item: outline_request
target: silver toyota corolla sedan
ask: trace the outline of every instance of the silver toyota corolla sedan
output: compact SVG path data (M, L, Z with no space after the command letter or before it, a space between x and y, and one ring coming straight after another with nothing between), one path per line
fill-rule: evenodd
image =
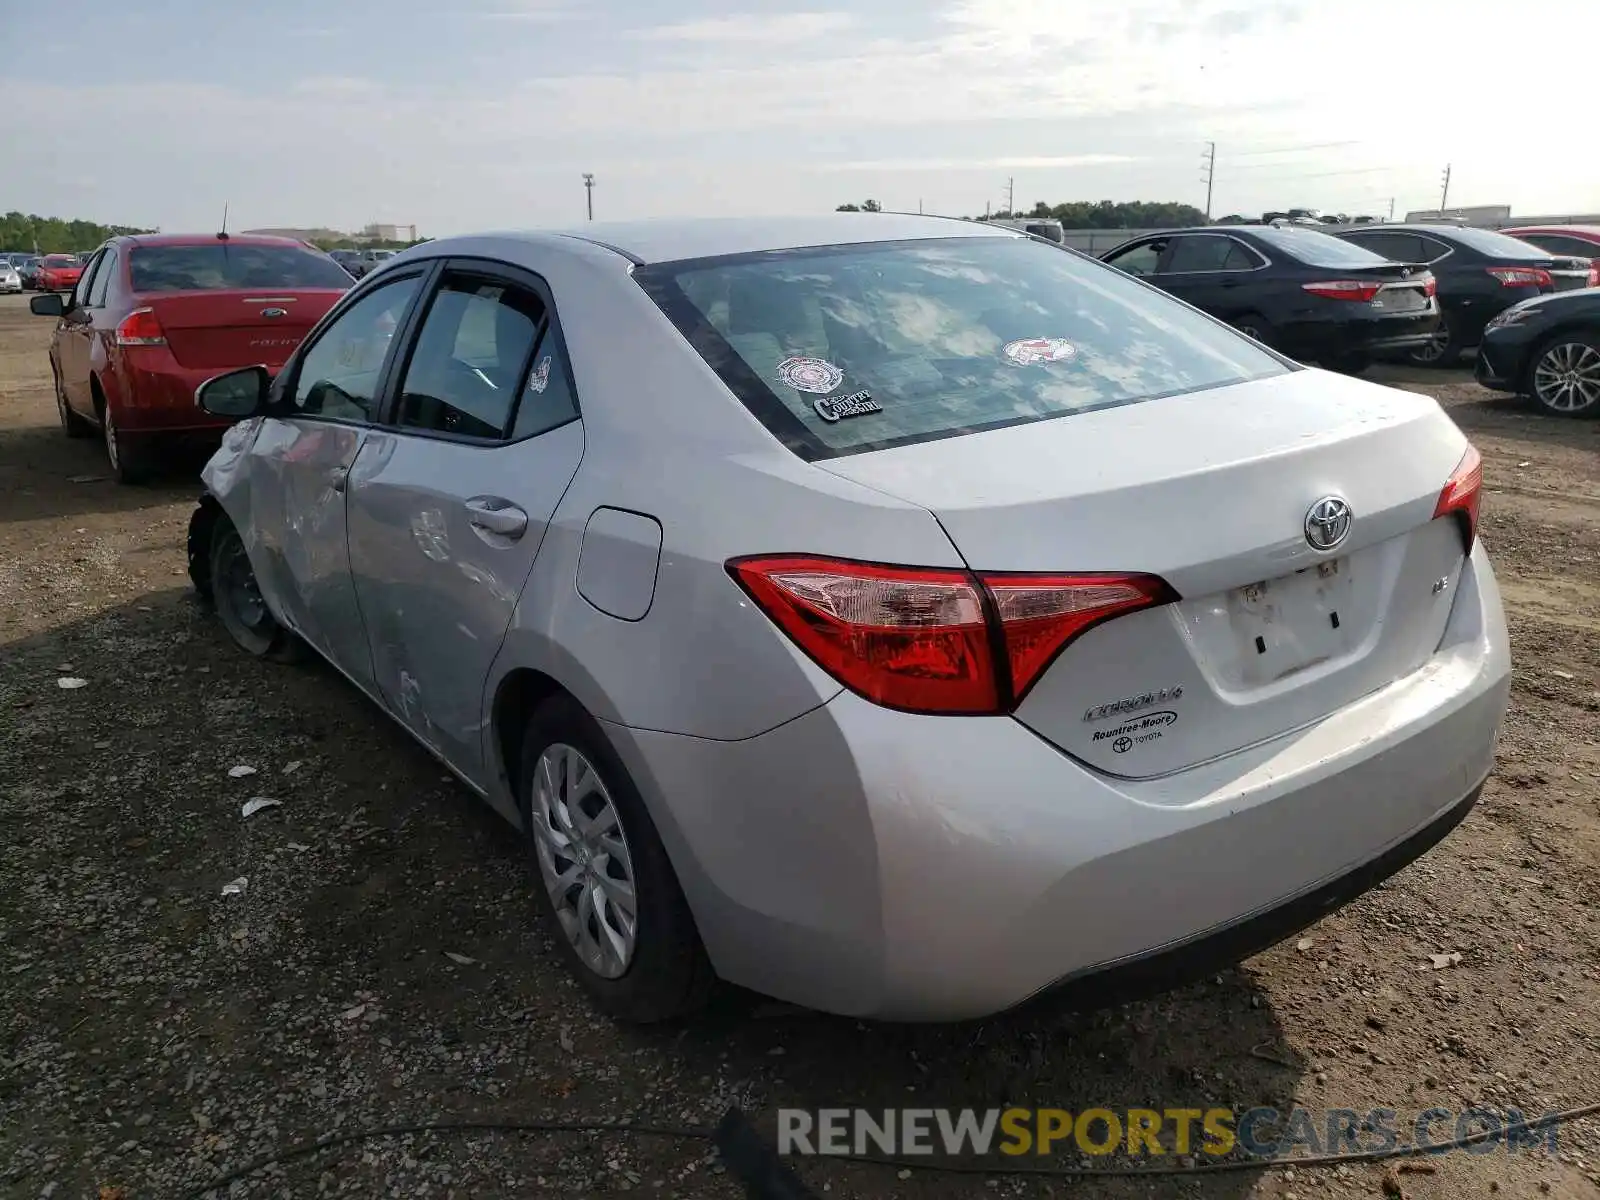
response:
M312 331L274 380L255 368L212 379L198 397L209 412L240 418L208 465L189 540L193 576L240 647L270 657L308 643L527 835L542 918L600 1008L626 1020L666 1019L700 1003L716 978L834 1012L921 1021L978 1017L1055 989L1108 999L1248 956L1359 894L1436 844L1469 811L1490 768L1509 685L1502 601L1477 534L1480 456L1432 399L1297 366L1170 297L1086 257L997 226L873 213L787 220L703 220L442 239L404 253L363 280Z

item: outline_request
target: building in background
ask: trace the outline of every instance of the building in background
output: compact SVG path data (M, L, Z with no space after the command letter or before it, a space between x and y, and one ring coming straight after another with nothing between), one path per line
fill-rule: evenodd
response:
M415 242L417 238L417 225L403 225L374 223L366 226L360 235L363 239L377 241L392 241Z

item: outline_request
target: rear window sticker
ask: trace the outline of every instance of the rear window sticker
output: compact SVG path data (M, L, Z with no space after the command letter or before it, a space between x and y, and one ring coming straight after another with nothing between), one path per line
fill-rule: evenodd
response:
M864 390L838 397L821 397L813 402L814 409L823 420L832 423L843 419L883 412L881 405L872 398L870 392Z
M1014 365L1022 366L1069 361L1077 356L1077 348L1064 338L1034 338L1009 342L1002 349L1003 356Z
M528 383L529 390L540 394L544 393L548 385L550 366L550 357L547 355L541 359L530 376Z
M790 357L781 362L776 369L782 382L798 391L816 394L825 394L832 391L842 383L845 375L840 368L824 359L809 357Z

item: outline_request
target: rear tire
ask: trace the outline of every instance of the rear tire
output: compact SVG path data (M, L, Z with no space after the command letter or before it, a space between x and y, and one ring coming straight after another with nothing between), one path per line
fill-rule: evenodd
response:
M1239 317L1229 323L1233 328L1269 348L1274 347L1274 332L1270 323L1260 314L1252 312Z
M1413 348L1406 353L1406 361L1413 365L1439 369L1447 369L1456 366L1461 356L1461 347L1457 338L1448 325L1444 323L1430 341L1421 346Z
M201 592L210 602L235 644L253 657L285 662L297 661L302 655L301 644L296 636L277 622L263 599L241 537L227 516L218 512L212 522L206 586Z
M121 484L132 485L144 482L150 476L150 469L143 450L133 448L117 427L114 411L109 402L102 400L100 406L102 440L104 445L108 464L116 481Z
M1530 360L1525 390L1542 412L1556 417L1577 418L1600 416L1600 335L1571 332L1554 335L1540 345Z
M620 1022L651 1023L674 1019L702 1008L716 983L690 911L664 847L636 787L596 721L570 697L559 693L540 704L528 721L522 743L518 798L543 925L570 969L598 1008Z
M58 372L52 363L52 373L59 420L65 434L68 438L81 439L90 436L93 432L93 425L72 409L66 399L63 385Z

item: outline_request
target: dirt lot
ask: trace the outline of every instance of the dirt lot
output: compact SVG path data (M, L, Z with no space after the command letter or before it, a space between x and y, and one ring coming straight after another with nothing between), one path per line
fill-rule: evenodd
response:
M1552 1111L1600 1100L1600 424L1546 421L1479 390L1463 375L1390 376L1439 397L1485 453L1485 532L1507 598L1518 669L1499 768L1464 827L1388 885L1313 929L1308 950L1288 943L1200 987L1092 1016L1040 1012L964 1028L889 1028L732 1002L684 1028L622 1031L593 1016L535 931L518 839L331 671L244 660L188 595L181 544L197 484L192 469L138 490L107 482L97 441L69 442L57 428L45 353L50 324L0 300L0 1195L170 1197L286 1143L370 1123L599 1117L702 1124L736 1101L767 1118L779 1105L1302 1106L1400 1109L1403 1123L1430 1105ZM739 1195L702 1146L647 1138L460 1133L374 1140L300 1159L236 1189L239 1196ZM809 1161L800 1170L830 1196L1372 1196L1384 1194L1378 1166L1078 1184ZM1600 1196L1600 1123L1564 1128L1559 1154L1453 1154L1398 1178L1409 1197ZM245 821L239 806L256 795L284 802ZM1459 966L1424 972L1429 954L1459 951ZM220 894L239 875L249 879L243 896Z

